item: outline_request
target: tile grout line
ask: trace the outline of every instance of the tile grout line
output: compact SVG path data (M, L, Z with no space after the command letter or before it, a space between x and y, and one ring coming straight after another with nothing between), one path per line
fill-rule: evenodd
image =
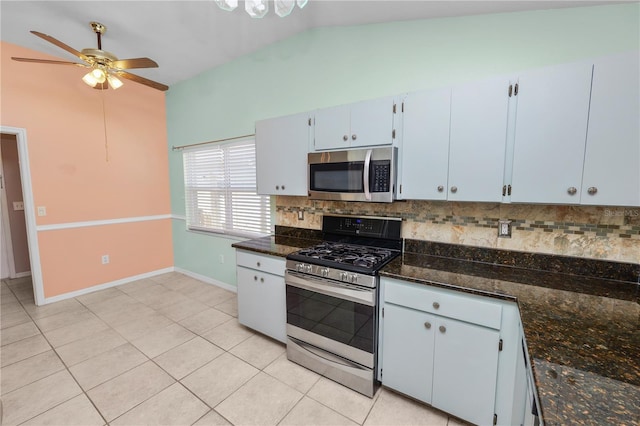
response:
M66 371L73 380L84 395L107 425L109 424L106 419L98 409L95 405L92 399L91 399L72 373L67 365L61 358L55 347L54 347L38 325L33 319L33 318L24 307L24 304L19 300L20 303L23 307L40 333L47 342L63 366ZM21 424L33 419L75 398L80 395L79 394L59 403L52 407L38 414L21 422Z

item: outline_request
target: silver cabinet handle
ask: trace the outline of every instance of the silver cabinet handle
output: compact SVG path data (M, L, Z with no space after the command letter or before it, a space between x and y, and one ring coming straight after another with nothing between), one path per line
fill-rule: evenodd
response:
M597 188L595 187L589 187L587 191L589 195L595 195L597 192Z
M442 185L440 185L437 187L437 191L439 192L443 192L444 188Z
M431 327L431 323L427 321L427 322L424 323L424 325L426 329L430 329Z
M435 309L439 309L440 305L438 302L433 302L433 308Z
M348 140L348 136L346 135L344 135L343 138L344 141L347 141Z
M353 139L351 140L356 140L357 138L356 134L352 134L351 138Z
M441 333L445 333L446 331L446 327L442 325L440 327L439 325L439 330Z
M454 193L456 193L458 189L457 186L452 186L451 188L451 192Z
M571 195L575 195L577 193L577 189L574 187L569 187L567 191L568 194Z

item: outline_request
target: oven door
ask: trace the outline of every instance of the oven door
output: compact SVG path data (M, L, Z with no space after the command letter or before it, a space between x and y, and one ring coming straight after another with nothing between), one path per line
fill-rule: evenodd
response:
M377 288L367 288L306 275L298 272L287 270L285 274L287 314L287 335L293 338L320 348L369 368L375 368L375 353L377 349Z

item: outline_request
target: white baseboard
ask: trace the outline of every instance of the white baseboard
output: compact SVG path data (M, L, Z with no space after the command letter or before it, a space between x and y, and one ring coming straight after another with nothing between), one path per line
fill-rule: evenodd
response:
M16 273L15 275L15 278L21 278L31 276L31 271L27 271L25 272Z
M224 289L232 292L237 293L237 287L223 282L200 274L194 273L194 272L177 267L174 267L175 272L181 273L190 277L197 279L206 283L215 285Z
M155 276L174 271L174 266L162 269L153 271L133 276L128 277L110 282L100 284L79 290L66 293L51 297L44 298L44 304L47 304L64 300L80 296L86 294L124 284L134 281Z

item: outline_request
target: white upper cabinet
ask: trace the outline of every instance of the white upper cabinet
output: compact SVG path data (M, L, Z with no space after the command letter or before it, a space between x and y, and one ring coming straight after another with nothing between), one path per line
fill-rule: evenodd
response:
M448 200L456 201L501 202L504 172L509 99L508 95L509 79L502 77L455 87L452 89L448 184Z
M578 63L550 67L526 73L520 74L517 85L517 109L515 127L511 202L542 203L579 204L580 195L589 110L592 70L592 63Z
M257 193L263 195L290 195L307 196L307 160L310 132L311 112L293 115L264 120L256 122Z
M640 206L640 52L635 51L597 60L594 65L592 90L583 178L581 203L595 205Z
M314 150L329 150L382 145L389 145L393 144L394 114L394 97L388 97L317 110L314 115Z
M398 199L447 200L450 112L451 104L451 88L445 89L409 93L403 101L402 115L403 119L400 153L400 166Z

